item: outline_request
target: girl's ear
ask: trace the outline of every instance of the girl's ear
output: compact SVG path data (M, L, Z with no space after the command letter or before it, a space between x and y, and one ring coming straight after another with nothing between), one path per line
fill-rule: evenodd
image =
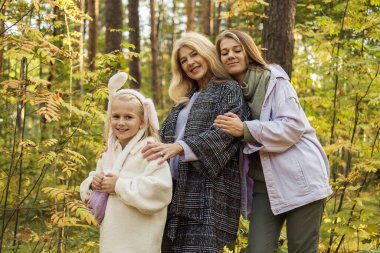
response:
M140 127L138 128L143 129L145 126L146 125L144 120L141 120Z

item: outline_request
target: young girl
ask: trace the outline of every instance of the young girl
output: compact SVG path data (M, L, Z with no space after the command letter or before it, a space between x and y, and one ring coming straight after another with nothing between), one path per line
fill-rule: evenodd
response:
M155 161L148 161L142 157L141 150L148 143L156 140L158 125L157 114L151 101L135 90L125 89L114 92L123 85L127 79L127 73L118 73L111 78L108 85L109 91L108 121L106 125L109 133L107 150L98 161L96 171L92 171L87 179L83 181L80 187L80 193L82 201L88 201L93 193L97 191L109 194L105 210L105 214L100 227L100 252L124 253L159 252L166 220L167 208L172 196L172 182L169 165L165 162L160 165Z

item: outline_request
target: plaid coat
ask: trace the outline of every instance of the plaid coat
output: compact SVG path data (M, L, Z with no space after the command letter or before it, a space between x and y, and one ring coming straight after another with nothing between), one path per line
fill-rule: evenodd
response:
M187 162L179 162L179 176L175 184L172 202L169 207L167 226L167 235L172 241L176 238L183 238L178 229L179 223L183 224L183 220L194 221L198 224L203 225L208 229L194 231L198 239L195 245L209 247L211 243L217 250L236 239L240 212L240 186L239 161L239 150L241 142L213 125L214 119L219 115L229 112L233 112L243 119L248 118L249 109L245 102L239 84L232 80L216 84L212 78L192 106L185 128L184 141L198 157L199 161ZM160 131L161 138L164 143L172 143L176 140L175 131L178 114L183 109L184 105L175 106L165 121ZM196 90L192 90L189 95L190 98ZM204 234L199 235L200 231Z

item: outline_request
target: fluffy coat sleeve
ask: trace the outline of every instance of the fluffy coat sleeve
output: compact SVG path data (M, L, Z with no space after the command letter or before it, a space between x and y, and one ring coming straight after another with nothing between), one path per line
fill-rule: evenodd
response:
M81 183L80 188L80 196L82 201L86 202L90 199L92 192L92 191L90 188L93 178L96 174L101 172L102 170L102 159L100 158L97 163L96 170L90 172L88 177Z

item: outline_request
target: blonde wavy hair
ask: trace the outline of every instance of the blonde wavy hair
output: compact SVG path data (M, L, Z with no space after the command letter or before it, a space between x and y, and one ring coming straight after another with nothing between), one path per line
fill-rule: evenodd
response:
M107 109L111 111L107 115L107 116L105 124L105 130L104 135L106 142L108 141L109 131L111 131L110 126L112 111L112 105L115 101L120 100L126 102L133 102L138 110L140 118L144 120L144 108L141 102L137 97L132 94L118 93L120 94L115 94L112 100L110 107L110 108ZM143 138L145 138L149 136L153 137L158 141L159 139L159 135L157 130L155 130L149 122L143 122L148 125L145 130L145 132Z
M188 47L196 51L200 56L204 58L207 63L208 67L208 71L216 78L217 82L220 81L230 80L231 78L227 72L224 69L220 61L216 52L215 47L209 39L203 35L199 33L195 32L187 32L179 39L175 43L173 48L171 60L172 78L169 88L169 95L172 100L177 104L187 104L189 100L188 95L191 90L196 84L196 82L188 77L183 70L180 63L179 58L179 50L184 47Z
M253 68L257 67L262 69L266 65L268 64L264 58L263 57L261 52L251 37L251 36L244 32L236 30L226 30L217 36L216 43L216 50L219 58L220 60L221 54L221 50L220 45L222 40L226 38L229 38L234 40L242 46L244 52L246 53L247 57L247 64Z

